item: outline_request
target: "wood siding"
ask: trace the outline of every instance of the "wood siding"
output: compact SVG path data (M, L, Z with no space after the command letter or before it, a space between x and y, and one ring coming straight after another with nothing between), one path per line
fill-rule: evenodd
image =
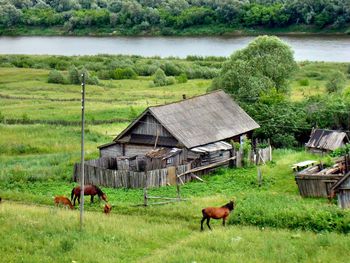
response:
M350 208L350 177L348 177L345 181L344 180L338 188L338 193L337 197L338 199L338 203L341 208L346 209Z
M114 157L121 156L123 155L122 148L121 144L112 144L114 145L107 146L103 148L100 149L100 157Z
M339 179L343 177L343 175L322 175L318 176L314 175L304 175L300 174L295 176L295 179L299 189L300 195L304 197L326 197L330 194L330 190L333 184L337 182Z
M129 144L125 144L125 156L146 155L145 154L150 151L154 149L154 146L149 145L145 145Z
M130 133L135 134L158 136L167 137L173 137L153 116L148 113L140 120L138 124L136 124L134 128L130 131Z

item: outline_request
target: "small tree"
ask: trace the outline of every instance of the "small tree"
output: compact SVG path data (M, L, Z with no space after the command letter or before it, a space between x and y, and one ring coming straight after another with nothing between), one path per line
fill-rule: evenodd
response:
M155 86L163 86L167 85L167 79L165 74L163 70L159 68L155 73L153 78L153 82Z
M259 99L260 94L268 92L270 89L274 89L283 94L288 93L288 79L297 68L297 64L294 60L291 48L277 37L267 36L260 36L253 41L245 48L234 53L227 62L224 63L221 71L218 77L213 80L212 89L223 89L227 92L232 94L237 99L244 101L255 101Z
M342 72L338 71L334 71L330 76L327 83L326 84L326 88L328 93L339 92L340 92L344 89L346 81L345 75Z

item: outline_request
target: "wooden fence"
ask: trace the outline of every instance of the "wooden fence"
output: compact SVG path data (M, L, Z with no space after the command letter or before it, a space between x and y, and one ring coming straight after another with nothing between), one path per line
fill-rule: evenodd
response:
M184 172L190 167L187 165L183 165L176 167L170 167L163 169L153 170L145 172L138 172L126 170L114 170L103 168L98 167L90 164L84 164L84 181L88 184L94 184L108 187L119 188L141 188L145 187L149 188L153 187L157 187L176 184L176 175ZM74 164L74 174L73 178L78 183L81 176L81 163ZM191 180L191 176L187 176L182 178L183 182L187 182Z

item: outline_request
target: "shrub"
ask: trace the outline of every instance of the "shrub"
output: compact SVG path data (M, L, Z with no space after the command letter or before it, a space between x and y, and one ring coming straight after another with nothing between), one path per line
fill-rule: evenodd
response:
M168 61L167 61L162 68L167 76L176 76L180 74L181 72L181 70L179 66L172 62Z
M167 85L167 79L165 74L163 70L159 68L155 73L153 77L153 82L155 86L163 86Z
M186 83L188 80L187 75L185 73L181 73L180 75L176 77L176 81L179 83Z
M59 71L55 70L51 70L48 76L48 83L53 83L64 84L66 82L64 77Z
M117 79L135 79L137 76L136 72L131 68L129 67L125 68L117 68L115 71L114 78Z
M176 81L175 77L171 76L172 77L168 77L166 80L166 85L172 85L176 83Z
M346 79L344 74L343 73L339 71L335 71L335 72L331 74L326 84L326 88L328 93L337 92L341 92L345 86Z
M82 83L80 81L80 75L78 69L74 66L73 66L69 68L68 75L68 79L70 84L78 84Z
M302 79L300 80L299 81L299 85L302 86L309 86L309 80L307 79Z

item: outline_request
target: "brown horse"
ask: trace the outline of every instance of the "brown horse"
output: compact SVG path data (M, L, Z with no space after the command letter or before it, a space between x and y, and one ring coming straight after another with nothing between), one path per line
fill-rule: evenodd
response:
M98 187L94 185L85 185L84 188L84 195L90 195L91 197L91 203L93 203L94 196L97 194L100 200L101 198L106 202L107 202L107 198L106 194L102 192L102 190ZM78 197L78 204L80 204L80 196L81 190L80 186L76 186L78 187L73 188L71 194L71 199L75 207L75 202ZM74 197L74 201L73 199Z
M57 196L54 198L54 202L56 205L57 207L60 203L61 204L64 206L68 206L72 209L74 209L74 207L71 202L67 197L63 196Z
M109 214L112 209L112 206L109 204L105 204L104 208L104 212L105 214Z
M231 201L225 205L221 207L209 207L202 209L203 219L202 217L201 224L201 229L203 232L203 223L206 218L207 222L206 224L211 231L211 228L209 224L211 218L216 219L223 219L223 226L225 226L225 222L230 213L234 208L235 205L233 201Z

